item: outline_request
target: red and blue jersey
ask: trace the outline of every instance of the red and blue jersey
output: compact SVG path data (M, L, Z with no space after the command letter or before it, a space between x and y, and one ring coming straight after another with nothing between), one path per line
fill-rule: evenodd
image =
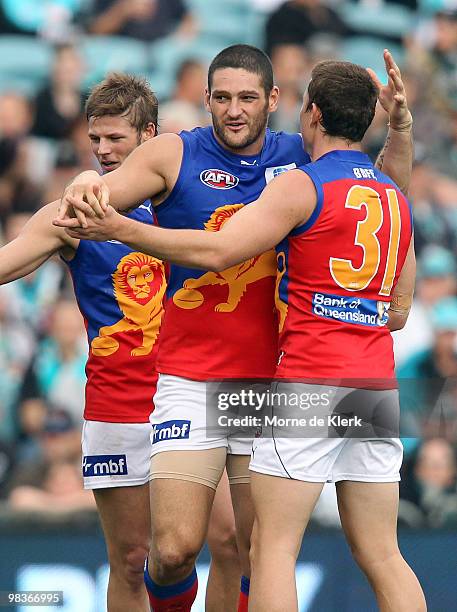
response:
M274 297L276 273L276 252L272 251L218 273L197 270L171 264L167 292L168 298L161 334L157 367L159 372L199 380L234 377L269 377L273 375L278 354L277 315L274 306ZM217 231L237 210L258 198L267 183L280 173L309 162L309 156L304 152L301 136L267 131L263 147L258 155L244 156L228 152L215 139L212 128L208 127L180 133L183 144L183 159L176 185L167 199L155 208L160 227Z
M66 262L71 272L76 298L85 322L89 345L89 353L86 367L87 381L84 419L110 422L133 423L148 422L153 406L152 400L156 387L156 373L157 339L163 313L163 302L166 286L165 270L162 262L156 258L136 252L115 240L100 242L81 240L73 259ZM146 202L128 216L136 220L150 224L154 223L150 202Z
M294 229L277 247L278 271L276 302L280 315L280 356L276 374L280 378L303 378L318 381L340 380L343 386L363 386L369 388L394 385L394 361L391 335L387 327L390 298L404 263L411 239L413 226L410 204L390 178L376 169L366 155L358 151L333 151L301 169L312 179L317 193L317 205L309 220L302 226Z

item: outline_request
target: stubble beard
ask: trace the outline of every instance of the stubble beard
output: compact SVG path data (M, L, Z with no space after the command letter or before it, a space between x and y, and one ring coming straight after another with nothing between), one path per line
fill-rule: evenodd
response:
M238 151L246 148L256 142L265 131L267 126L269 113L268 112L268 102L260 114L253 119L251 125L248 124L249 131L242 140L237 140L235 135L233 138L223 124L217 121L216 117L213 114L212 119L213 127L214 131L226 148Z

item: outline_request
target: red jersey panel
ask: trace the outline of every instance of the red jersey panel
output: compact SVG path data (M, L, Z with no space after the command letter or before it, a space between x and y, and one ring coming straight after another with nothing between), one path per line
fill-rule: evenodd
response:
M367 388L395 386L393 348L391 334L387 327L390 298L404 263L412 235L412 217L409 203L393 182L374 167L366 155L357 151L332 151L313 163L301 168L314 182L319 200L312 216L304 226L297 228L277 246L279 270L276 302L281 315L280 328L280 357L276 374L279 378L303 378L315 380L340 381L343 386L361 386Z

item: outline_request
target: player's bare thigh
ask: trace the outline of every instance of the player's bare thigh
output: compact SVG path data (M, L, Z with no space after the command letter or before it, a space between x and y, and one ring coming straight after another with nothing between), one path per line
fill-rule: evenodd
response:
M117 558L121 560L129 551L139 556L143 555L143 562L147 555L150 543L150 537L149 484L135 486L95 489L94 494L101 520L109 554L110 560Z
M179 554L188 555L198 554L206 537L210 514L216 489L224 470L226 458L226 447L220 447L211 449L201 450L164 451L153 456L151 460L150 488L151 504L151 518L153 542L153 554L171 556Z

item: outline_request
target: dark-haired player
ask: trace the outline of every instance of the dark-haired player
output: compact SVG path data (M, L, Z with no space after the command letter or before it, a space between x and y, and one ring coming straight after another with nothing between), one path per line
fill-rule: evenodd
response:
M151 418L154 428L152 439L151 495L163 503L151 507L153 540L146 580L153 609L159 611L172 609L189 610L195 597L197 585L194 563L205 537L215 487L226 464L231 485L243 574L240 610L247 610L249 563L248 553L253 519L249 486L250 441L229 436L208 437L205 426L206 380L217 378L267 378L273 375L277 358L277 322L273 308L276 278L276 254L271 250L217 273L210 266L198 273L186 266L186 256L177 243L171 268L158 362L159 378L155 401L156 409ZM245 45L236 45L221 52L213 61L209 70L206 106L212 116L213 126L176 135L164 135L134 152L122 168L101 179L92 173L84 173L66 190L58 223L64 226L88 225L83 215L104 214L102 208L108 197L115 208L126 209L143 197L151 197L161 226L167 228L205 229L208 234L216 232L240 209L257 198L267 183L280 174L310 161L299 136L272 132L267 129L268 115L276 109L279 91L274 85L271 64L261 50ZM394 155L396 172L409 174L410 138L406 131L410 118L403 95L393 96L402 86L399 73L390 55L385 54L391 85L382 92L388 98L391 115L390 143L384 161ZM63 219L69 207L74 207L79 220ZM399 157L399 148L404 151L404 158Z

